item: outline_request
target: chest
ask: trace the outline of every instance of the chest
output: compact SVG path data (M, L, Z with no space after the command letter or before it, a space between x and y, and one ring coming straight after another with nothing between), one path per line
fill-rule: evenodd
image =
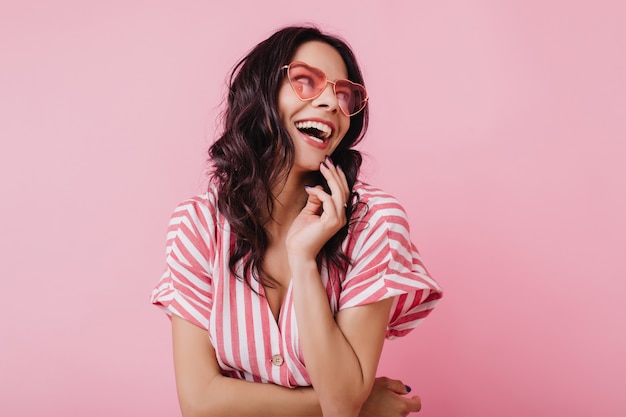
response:
M273 258L277 262L272 264L273 271L279 279L280 287L268 290L264 288L255 280L249 278L250 286L232 275L228 267L228 257L224 256L216 258L213 265L213 301L209 318L209 336L216 353L217 360L224 374L236 378L264 382L270 382L289 387L310 385L310 380L305 367L305 361L300 346L299 335L291 291L290 276L286 262L286 256ZM328 284L329 307L336 313L338 304L339 287ZM325 285L329 283L327 269L321 268L321 278Z
M270 245L266 251L264 257L262 264L263 269L273 279L263 287L265 297L272 314L274 320L278 322L285 297L291 281L291 274L288 262L286 247L283 241L278 243Z

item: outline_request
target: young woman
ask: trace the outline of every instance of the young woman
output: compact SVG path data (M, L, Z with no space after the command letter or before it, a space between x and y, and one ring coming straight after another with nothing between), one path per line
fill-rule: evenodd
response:
M172 319L174 361L178 395L183 416L397 416L420 410L420 397L407 397L408 389L401 382L375 376L385 337L403 336L428 314L442 295L439 287L427 273L410 238L406 214L395 198L357 179L362 157L354 148L367 130L368 98L355 57L345 42L311 27L287 27L259 44L237 65L232 73L222 135L209 150L212 164L211 184L207 193L185 201L174 211L168 232L167 269L152 294L152 302L163 307Z

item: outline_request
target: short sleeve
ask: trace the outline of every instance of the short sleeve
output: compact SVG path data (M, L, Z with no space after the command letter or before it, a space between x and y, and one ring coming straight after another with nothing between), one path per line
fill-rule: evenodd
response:
M209 318L213 300L212 277L213 254L215 253L215 206L207 195L190 199L177 206L171 217L168 228L166 250L166 265L165 270L158 283L152 292L151 299L152 303L164 309L168 315L174 314L200 327L208 329Z
M381 193L365 202L367 206L364 215L353 223L346 253L352 260L352 265L348 270L343 281L339 302L339 309L368 304L393 297L394 301L392 307L386 337L391 338L404 336L418 325L432 310L442 296L442 291L438 284L430 277L415 246L411 241L407 216L405 211L395 198Z

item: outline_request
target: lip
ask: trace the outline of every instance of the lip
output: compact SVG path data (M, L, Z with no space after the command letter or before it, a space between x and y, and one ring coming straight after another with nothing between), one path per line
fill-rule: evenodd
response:
M330 140L328 139L322 142L319 142L312 139L309 136L302 132L298 130L298 133L303 141L310 146L320 149L326 149L328 148L330 144Z
M335 124L327 120L320 118L302 118L295 121L294 125L300 122L310 121L319 122L329 126L332 130L331 136L323 141L321 143L310 138L309 136L297 129L296 129L302 140L308 145L322 150L327 149L330 145L332 138L336 131L336 127Z
M333 123L325 119L319 118L303 118L295 121L294 124L297 123L307 121L311 121L323 123L331 128L333 133L334 134L336 130L336 125Z

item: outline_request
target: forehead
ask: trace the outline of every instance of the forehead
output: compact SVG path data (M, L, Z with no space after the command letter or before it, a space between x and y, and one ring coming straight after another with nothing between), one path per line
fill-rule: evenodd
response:
M310 41L301 45L296 51L291 61L300 61L321 69L326 73L328 79L332 80L348 78L347 68L341 56L335 48L324 42L318 41Z

